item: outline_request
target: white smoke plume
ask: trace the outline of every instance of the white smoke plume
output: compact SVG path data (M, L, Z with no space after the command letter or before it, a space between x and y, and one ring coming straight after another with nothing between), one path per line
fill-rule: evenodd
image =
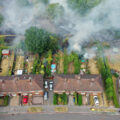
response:
M11 29L17 34L24 34L25 30L29 28L31 26L35 26L49 30L50 32L59 33L63 35L63 36L67 33L71 34L72 36L69 40L69 46L68 51L76 51L80 53L82 48L82 44L86 41L90 41L91 39L98 40L105 40L109 41L114 39L113 35L105 31L108 29L110 30L115 29L120 30L120 9L119 4L120 6L120 0L104 0L98 5L94 8L85 16L81 16L73 10L68 7L67 0L50 0L49 4L50 3L58 3L64 7L64 16L62 16L61 20L57 21L56 20L51 22L45 14L46 7L44 4L40 3L36 3L34 2L34 5L30 6L20 7L17 5L16 0L3 0L3 9L2 7L4 17L5 19L2 29ZM32 2L35 0L28 0Z

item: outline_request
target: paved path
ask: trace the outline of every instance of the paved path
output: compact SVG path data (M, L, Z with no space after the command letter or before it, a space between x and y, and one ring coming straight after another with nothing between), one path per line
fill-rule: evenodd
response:
M117 116L112 115L111 117L111 115L107 115L101 114L103 115L97 114L93 115L87 114L24 114L20 115L18 114L16 115L2 115L0 116L0 120L120 120L120 116L116 115Z
M42 105L38 106L39 105L35 106L21 106L9 107L11 106L5 107L1 107L0 110L0 114L4 114L2 113L9 114L15 114L28 113L28 111L27 111L29 107L42 107L43 109L42 113L46 114L44 113L51 113L49 114L53 113L51 114L55 113L54 108L57 107L68 107L68 112L66 113L88 113L92 114L97 113L99 112L94 112L89 109L92 107L88 106L67 106L63 105L65 106L58 105L60 106L46 105ZM102 109L110 109L118 111L115 113L113 114L120 114L118 112L120 110L112 107L111 108L109 107L110 108L100 107Z

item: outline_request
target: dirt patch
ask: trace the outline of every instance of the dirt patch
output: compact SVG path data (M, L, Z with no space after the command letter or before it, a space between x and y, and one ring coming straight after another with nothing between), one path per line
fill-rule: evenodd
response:
M23 70L24 66L24 56L17 56L16 60L15 71L16 71L15 73L16 75L17 70Z
M88 62L88 67L90 71L91 74L99 74L99 71L97 67L97 61L93 58L94 59L90 59Z
M74 72L74 65L72 61L68 66L68 72L69 74L73 74Z
M120 55L112 55L114 56L110 56L106 57L108 58L108 63L111 69L113 69L120 72Z
M106 92L103 93L104 105L106 107L108 107L108 102L107 97L105 93Z
M56 112L68 112L68 107L55 107L54 110Z
M30 107L29 109L28 107L28 112L34 112L32 113L37 112L42 112L43 110L43 108L41 107Z
M29 57L27 61L26 60L27 66L27 73L31 73L33 68L33 64L35 59L35 57L36 56L33 55L29 56Z
M9 71L11 71L13 66L14 58L14 53L13 53L9 56L3 57L1 65L2 71L0 74L0 76L5 76L9 75Z

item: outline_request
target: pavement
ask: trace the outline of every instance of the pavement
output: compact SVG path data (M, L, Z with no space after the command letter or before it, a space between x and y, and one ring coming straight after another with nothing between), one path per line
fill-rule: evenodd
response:
M71 113L73 114L65 113L60 114L56 113L58 114L24 114L20 115L22 114L12 115L2 115L0 116L0 120L120 120L120 116L116 115L113 115L99 114L90 115L92 114L81 114Z
M21 114L28 113L28 108L33 107L41 107L43 109L42 113L47 114L45 113L53 114L57 113L54 111L55 107L66 107L68 108L68 112L66 113L81 113L92 114L103 113L103 110L110 110L114 111L113 110L117 112L107 112L107 113L116 115L120 115L119 111L118 113L119 109L112 107L93 107L97 109L102 109L102 112L92 111L90 110L91 106L78 106L62 105L55 105L57 106L51 105L40 105L34 106L36 105L32 105L30 106L15 106L1 107L0 110L0 115L5 114Z

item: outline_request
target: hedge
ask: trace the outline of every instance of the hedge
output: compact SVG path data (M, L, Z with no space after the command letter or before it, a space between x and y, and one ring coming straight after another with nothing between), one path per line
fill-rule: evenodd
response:
M9 97L10 96L5 96L4 99L4 105L7 106L8 105Z
M82 105L82 95L78 94L78 105Z
M56 105L58 104L57 99L58 101L58 94L56 93L54 93L53 100L53 104Z
M120 107L119 103L115 90L113 90L113 102L116 108L119 108Z
M65 106L66 105L68 101L66 93L63 93L62 95Z

